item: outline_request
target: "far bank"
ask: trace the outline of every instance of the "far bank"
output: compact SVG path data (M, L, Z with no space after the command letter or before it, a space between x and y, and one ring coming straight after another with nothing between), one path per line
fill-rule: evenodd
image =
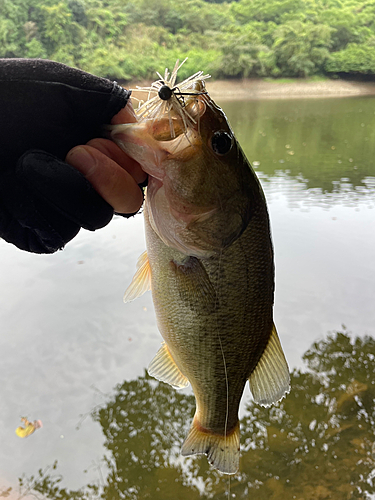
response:
M323 80L319 81L298 79L285 81L254 79L244 79L240 80L207 80L207 89L213 99L222 101L227 100L275 99L308 98L324 98L345 97L367 95L375 95L375 82L365 82L341 80ZM151 85L150 81L136 83L123 83L124 87L134 89L133 93L134 97L140 97L135 90L137 86L141 87ZM142 97L144 100L144 93Z

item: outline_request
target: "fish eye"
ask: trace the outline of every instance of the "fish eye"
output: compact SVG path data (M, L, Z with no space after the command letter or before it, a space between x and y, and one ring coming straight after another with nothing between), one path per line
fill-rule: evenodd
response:
M212 149L215 153L219 155L223 155L227 154L230 150L232 146L232 137L226 132L222 130L214 133L211 139L211 145Z
M171 98L173 91L170 87L166 85L162 85L159 90L158 93L160 99L167 101Z

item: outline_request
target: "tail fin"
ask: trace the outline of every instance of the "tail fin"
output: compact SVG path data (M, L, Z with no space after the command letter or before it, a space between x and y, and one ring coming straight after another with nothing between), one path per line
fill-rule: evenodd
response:
M221 472L227 474L235 474L239 467L240 445L240 441L239 422L226 436L213 433L208 430L201 427L195 416L188 434L182 446L181 453L184 456L199 454L206 454L209 462L215 468Z

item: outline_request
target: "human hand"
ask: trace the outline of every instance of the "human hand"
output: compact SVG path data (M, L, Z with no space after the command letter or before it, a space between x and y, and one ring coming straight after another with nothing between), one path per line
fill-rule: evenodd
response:
M143 193L139 186L145 183L147 175L136 161L129 157L111 140L102 138L91 139L86 145L75 146L67 155L66 162L80 171L104 200L111 205L116 213L127 215L136 213L143 204ZM137 121L130 101L111 121L112 124L131 123Z
M92 230L105 226L111 220L114 210L121 212L136 212L141 204L142 192L137 183L145 177L134 162L130 161L106 140L99 139L103 125L108 123L127 103L130 93L113 82L52 61L25 59L0 59L0 237L24 250L37 253L52 253L61 248L77 234L81 227ZM83 148L97 161L85 168L74 147L81 144L86 144ZM73 148L69 160L77 169L64 161L67 154ZM120 200L125 193L129 194L129 201ZM127 110L124 117L132 118ZM88 181L90 176L95 188Z

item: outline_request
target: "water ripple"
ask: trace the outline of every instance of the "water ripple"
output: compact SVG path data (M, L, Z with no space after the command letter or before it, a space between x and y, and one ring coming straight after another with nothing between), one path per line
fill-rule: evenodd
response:
M309 180L304 178L302 174L292 177L287 171L279 170L272 177L258 170L257 173L265 192L268 201L271 202L281 196L287 198L289 208L294 208L304 210L314 207L320 207L324 209L329 209L337 205L349 207L358 210L362 207L371 208L375 208L375 177L365 177L362 181L362 185L357 186L353 186L349 179L344 177L336 181L332 181L332 191L328 191L318 187L313 187L309 188Z

